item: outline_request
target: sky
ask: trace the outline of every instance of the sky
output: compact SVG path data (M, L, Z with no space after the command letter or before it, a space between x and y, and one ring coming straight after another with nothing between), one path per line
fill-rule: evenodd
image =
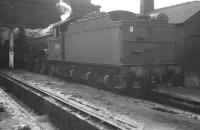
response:
M137 13L139 13L140 7L140 0L92 0L92 4L93 3L97 5L99 5L103 8L101 8L102 11L106 11L107 13L107 11L118 10L125 10ZM155 9L173 5L182 3L190 1L194 1L192 0L155 0Z

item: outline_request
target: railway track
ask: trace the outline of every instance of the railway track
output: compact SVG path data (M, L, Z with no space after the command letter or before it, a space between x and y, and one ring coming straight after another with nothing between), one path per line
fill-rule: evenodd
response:
M49 92L44 90L37 87L31 86L24 82L18 80L10 76L1 73L0 76L0 81L2 81L11 82L13 85L22 87L27 90L31 91L41 96L46 97L53 99L56 103L58 103L62 106L69 110L80 118L85 120L86 121L90 122L89 123L94 125L100 129L115 130L140 130L142 127L142 125L134 121L126 121L123 119L121 119L111 114L92 107L84 106L84 105L71 100L65 99L59 96L60 95L53 94Z
M194 100L192 100L189 98L180 97L176 96L166 93L159 92L155 91L153 91L153 95L151 100L160 104L162 104L174 107L185 110L195 113L200 114L200 101Z
M40 123L38 120L33 117L30 113L11 97L2 89L0 87L0 92L1 100L0 98L1 104L1 113L0 111L1 116L0 117L1 122L7 123L5 124L1 123L0 128L1 129L12 129L23 130L27 129L42 130L46 130ZM8 114L7 116L5 113L5 111ZM2 114L3 112L5 115ZM9 118L9 122L8 120ZM13 123L14 121L14 125Z
M123 88L121 89L117 89L115 90L100 86L94 86L96 85L87 84L82 82L72 81L74 80L69 80L63 79L66 81L71 84L73 83L77 83L84 84L88 86L97 88L98 89L102 89L108 91L109 91L125 96L127 96L140 99L149 101L164 105L179 109L184 110L195 113L200 114L200 101L194 100L192 100L189 98L180 97L176 96L166 93L156 91L156 88L155 88L152 90L144 91L138 88L138 90L136 89L132 90L128 90Z
M184 110L195 113L200 114L200 101L195 100L191 100L190 98L177 97L173 95L166 93L156 91L156 89L151 90L147 91L139 90L141 89L135 90L137 89L132 90L120 89L115 90L100 86L97 86L80 82L75 81L71 80L69 80L63 79L66 81L71 84L73 83L77 83L84 84L88 86L93 87L95 86L95 88L113 92L124 96L127 96L140 99L149 101L157 103L179 109ZM143 93L144 91L144 95Z
M140 97L139 97L136 95L138 92L134 90L132 93L129 89L127 94L127 90L122 90L120 89L116 91L116 90L114 91L110 89L104 87L100 87L100 88L108 91L113 91L111 92L117 93L121 95L132 97L140 98L140 99L149 101L153 102L167 106L169 106L173 108L177 108L183 110L198 114L200 114L200 102L196 100L192 100L189 98L177 97L173 95L171 95L167 93L161 93L157 91L155 90L157 89L151 90L153 91L148 92L148 96ZM64 79L67 83L72 84L76 82L76 81ZM76 83L84 84L88 86L92 87L94 86L83 83L78 82ZM98 87L94 87L98 89L99 89ZM141 93L140 91L139 93Z
M194 113L200 114L200 102L198 101L192 100L188 98L178 97L171 95L167 93L161 93L156 91L155 89L149 92L148 91L148 96L140 97L137 96L138 91L135 91L135 89L132 93L129 89L127 94L127 90L119 89L114 91L104 87L100 87L100 88L108 91L113 91L111 92L117 93L121 95L139 98L149 101L157 103L179 109L188 111ZM67 83L72 84L76 82L76 81L64 79ZM80 83L92 87L94 86L86 84L84 83ZM98 89L99 89L98 87L94 87ZM140 93L142 92L138 92ZM140 95L142 94L138 94Z
M141 90L140 88L132 90L128 90L123 88L117 89L112 89L105 87L107 86L99 85L90 84L83 82L79 81L70 79L69 80L65 78L64 80L69 83L71 84L74 83L83 84L88 86L97 88L98 89L102 89L104 90L113 92L118 94L135 98L139 98L140 99L149 101L157 103L175 108L181 109L184 110L195 113L200 114L200 101L194 100L188 99L190 98L177 97L173 95L169 95L171 94L156 91L156 88L155 88L152 90L144 91L146 90ZM59 77L58 77L58 78L63 79ZM56 77L58 76L54 76Z

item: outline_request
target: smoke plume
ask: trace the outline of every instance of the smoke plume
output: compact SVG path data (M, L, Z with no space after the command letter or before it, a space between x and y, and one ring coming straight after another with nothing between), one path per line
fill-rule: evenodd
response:
M58 7L62 14L60 18L61 18L62 22L63 21L70 17L72 10L71 6L62 0L59 0L59 4L58 2L56 6Z

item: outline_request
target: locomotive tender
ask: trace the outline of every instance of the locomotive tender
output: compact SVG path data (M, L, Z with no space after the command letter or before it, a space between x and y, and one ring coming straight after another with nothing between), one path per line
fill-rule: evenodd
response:
M180 73L180 71L174 71L177 66L176 62L175 43L175 30L174 25L166 22L159 22L141 18L142 19L137 18L135 13L124 11L115 11L108 13L98 13L94 15L91 14L86 17L75 19L71 19L54 24L52 36L50 35L34 38L28 41L31 46L37 43L44 44L48 44L47 55L43 54L38 56L35 60L31 62L32 67L37 71L65 78L70 78L74 80L95 84L103 84L109 88L129 87L130 88L144 88L149 87L151 83L162 82L163 77L168 77L168 82L176 73ZM169 74L172 69L173 72ZM42 49L47 49L47 48L39 48Z

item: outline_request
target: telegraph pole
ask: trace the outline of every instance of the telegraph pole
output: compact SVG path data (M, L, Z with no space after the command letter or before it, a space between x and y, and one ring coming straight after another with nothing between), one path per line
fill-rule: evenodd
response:
M14 69L14 37L13 28L9 28L9 67L10 69Z

